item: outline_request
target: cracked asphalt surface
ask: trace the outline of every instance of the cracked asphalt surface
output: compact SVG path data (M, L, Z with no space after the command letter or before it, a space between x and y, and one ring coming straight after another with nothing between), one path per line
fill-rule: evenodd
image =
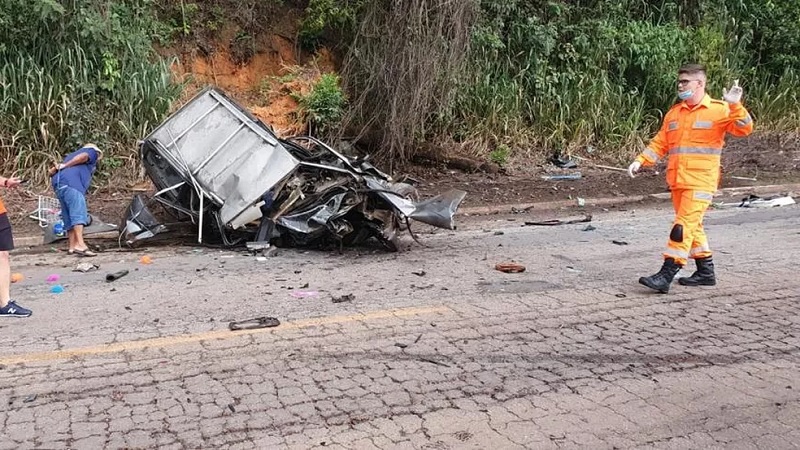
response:
M422 246L409 242L407 251L391 254L369 250L347 250L341 254L286 249L264 261L238 252L185 248L148 249L153 264L139 264L140 252L107 252L92 260L101 270L87 273L70 272L80 260L60 254L13 255L11 268L27 277L11 289L18 302L35 310L32 318L0 322L6 345L0 349L0 448L393 448L459 449L464 448L797 448L800 442L800 289L796 263L800 248L800 208L712 210L705 223L715 255L719 284L711 289L675 286L669 296L650 293L636 281L658 269L672 214L663 204L652 208L595 214L592 231L582 231L587 225L523 226L525 215L460 218L462 227L454 233L419 229ZM273 315L281 320L279 327L236 332L227 329L228 321ZM525 273L507 274L493 270L496 263L512 261L526 265ZM50 295L47 275L58 274L65 292ZM107 284L105 274L129 268L129 275ZM353 300L333 303L332 299L350 294Z

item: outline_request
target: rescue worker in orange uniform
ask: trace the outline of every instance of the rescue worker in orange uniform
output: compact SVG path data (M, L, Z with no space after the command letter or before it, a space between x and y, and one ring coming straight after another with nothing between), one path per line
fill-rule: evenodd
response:
M671 108L666 115L659 131L646 148L627 169L631 178L643 166L651 166L664 157L668 158L666 177L673 203L675 218L670 232L662 268L655 275L639 278L640 283L661 293L667 293L675 276L690 258L695 260L697 270L689 277L678 279L679 284L689 286L712 286L716 284L712 255L703 226L703 217L718 186L721 169L721 154L726 134L740 137L749 135L753 129L752 118L741 102L743 90L735 80L730 90L723 88L723 100L712 99L706 92L706 73L703 65L689 64L679 68L677 82L678 96L682 101Z

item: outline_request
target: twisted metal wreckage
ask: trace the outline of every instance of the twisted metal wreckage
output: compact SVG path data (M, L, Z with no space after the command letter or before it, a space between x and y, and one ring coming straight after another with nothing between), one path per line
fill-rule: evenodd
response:
M120 237L130 246L169 235L171 231L189 226L196 231L198 242L217 243L227 247L245 245L252 251L264 250L271 245L283 246L359 245L375 237L387 250L397 251L399 233L409 229L411 219L441 228L454 229L454 214L467 192L452 190L423 202L414 201L416 190L409 184L396 182L363 158L349 158L311 136L298 136L280 140L266 125L219 90L208 87L169 117L140 143L140 157L146 173L158 190L153 196L136 195L128 207L122 224ZM170 222L159 220L153 213L157 204Z

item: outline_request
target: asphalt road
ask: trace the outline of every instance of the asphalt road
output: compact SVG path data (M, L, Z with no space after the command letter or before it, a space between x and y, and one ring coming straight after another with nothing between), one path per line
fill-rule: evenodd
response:
M185 247L148 249L152 264L138 262L145 252L107 252L91 260L50 253L13 256L13 271L26 275L11 291L20 304L35 310L31 319L3 319L0 330L6 344L0 350L0 448L494 448L797 448L800 441L800 286L796 263L800 250L800 207L713 210L705 220L719 273L716 288L674 287L669 295L653 294L636 281L658 270L672 215L662 205L654 208L596 213L590 225L525 226L526 214L462 218L458 232L419 230L423 247L408 240L405 251L393 254L366 249L327 253L286 249L265 261L237 252ZM228 330L229 321L272 315L282 322L278 327L236 332ZM526 265L525 273L507 274L494 270L495 263L511 261ZM98 264L100 270L84 273L71 271L80 261ZM107 284L105 274L125 269L131 273ZM62 294L48 292L55 283L64 287Z

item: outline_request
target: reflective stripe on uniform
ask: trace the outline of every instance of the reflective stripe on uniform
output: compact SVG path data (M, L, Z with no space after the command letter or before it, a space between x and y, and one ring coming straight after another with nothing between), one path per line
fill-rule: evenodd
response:
M657 162L659 159L659 157L657 153L649 148L647 148L641 153L645 156Z
M670 155L675 154L692 154L715 155L721 155L722 151L723 150L716 148L688 147L675 147L677 148L670 149L669 152Z
M694 256L701 253L707 253L711 251L710 247L706 244L704 244L704 245L693 248L690 251L690 256Z
M746 117L744 119L736 120L735 124L739 127L743 127L747 125L752 122L752 118L749 113L748 113Z
M684 260L688 258L689 254L689 252L679 250L671 248L668 247L664 254L666 256L672 257L676 259L682 259Z
M696 200L701 200L712 201L713 199L713 194L709 192L699 191L695 191L692 197Z
M714 124L710 121L695 121L693 125L694 130L695 129L711 129L713 125Z
M670 131L677 130L679 126L678 122L676 121L670 121L668 125L668 130Z

